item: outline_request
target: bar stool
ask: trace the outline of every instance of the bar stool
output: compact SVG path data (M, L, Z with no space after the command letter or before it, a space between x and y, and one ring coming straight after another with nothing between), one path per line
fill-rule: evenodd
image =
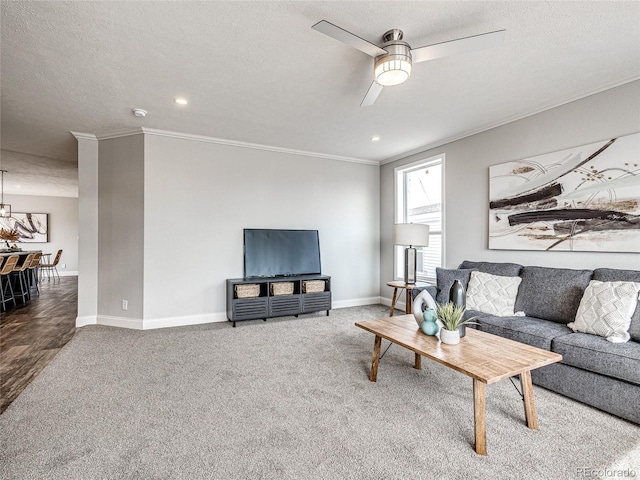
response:
M4 310L4 290L3 285L2 278L0 275L0 310ZM0 256L0 257L0 271L5 258Z
M14 282L14 298L20 298L23 304L30 299L30 291L27 273L32 261L34 254L30 252L20 266L15 267L12 274Z
M59 249L54 260L52 263L46 263L40 264L40 266L42 273L47 272L47 277L49 281L53 277L55 284L55 280L56 274L60 282L60 278L57 266L60 260L63 250Z
M11 271L12 273L19 259L19 255L12 255L7 257L1 269L0 267L0 302L4 311L6 311L6 303L13 302L14 308L16 305L12 284L10 277Z
M38 288L39 280L38 269L42 255L42 252L36 252L34 255L30 265L28 268L29 271L28 274L30 293L33 293L35 287L35 292L39 297L39 286Z

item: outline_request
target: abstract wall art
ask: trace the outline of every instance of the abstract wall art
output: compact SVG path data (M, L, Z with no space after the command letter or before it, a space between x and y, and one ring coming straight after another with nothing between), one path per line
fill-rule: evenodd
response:
M490 167L489 249L568 251L630 252L640 252L640 133L637 133L543 155L497 165Z
M0 218L0 228L7 230L17 230L19 235L18 242L29 243L44 243L48 242L48 214L44 213L17 213L13 212L11 217L7 218Z

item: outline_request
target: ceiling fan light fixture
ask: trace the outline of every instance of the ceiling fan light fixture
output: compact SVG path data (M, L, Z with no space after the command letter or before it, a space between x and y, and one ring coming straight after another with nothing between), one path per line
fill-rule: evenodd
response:
M385 86L391 86L398 85L404 82L412 75L412 64L414 60L418 63L468 52L502 46L506 32L504 29L452 40L412 49L409 44L403 41L403 32L399 29L388 30L382 37L383 44L379 46L325 20L321 20L311 28L360 51L374 58L374 79L361 102L360 107L368 107L373 105Z
M399 60L392 60L383 62L376 66L374 72L375 79L377 83L383 86L395 86L403 83L411 76L411 63Z
M392 43L384 46L389 53L376 58L374 66L374 78L377 83L383 86L393 86L398 85L404 82L410 77L412 69L412 60L409 46L403 42Z

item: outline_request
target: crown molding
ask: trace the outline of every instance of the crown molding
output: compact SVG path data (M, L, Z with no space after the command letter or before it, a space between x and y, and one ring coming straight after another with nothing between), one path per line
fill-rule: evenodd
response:
M558 103L550 103L544 106L528 112L507 118L487 126L472 130L425 145L404 153L380 161L380 166L410 157L427 151L495 128L521 120L526 118L582 99L635 81L640 80L640 74L625 79L575 96Z
M131 136L140 135L144 133L144 129L140 127L136 127L134 128L129 128L117 130L113 130L108 132L99 133L96 135L98 140L106 140L125 137Z
M98 139L96 135L94 134L79 132L70 131L71 134L78 140L92 140L97 141Z
M191 134L180 132L162 130L144 127L137 127L96 134L90 134L75 132L71 132L76 138L104 140L119 138L143 134L216 144L258 150L267 151L291 155L304 156L346 162L379 166L380 162L372 160L313 152L239 141L201 135Z
M140 129L146 134L167 137L196 141L236 147L267 151L286 154L312 157L345 162L356 163L379 166L381 164L377 161L358 158L327 154L315 152L278 147L268 145L237 141L219 138L178 132L160 130L143 127Z

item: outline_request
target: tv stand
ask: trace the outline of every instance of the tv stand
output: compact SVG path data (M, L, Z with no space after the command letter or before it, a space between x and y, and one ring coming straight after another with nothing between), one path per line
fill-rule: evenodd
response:
M285 316L293 316L298 317L299 314L308 313L326 310L327 317L331 308L331 277L324 275L301 275L299 276L275 277L261 277L234 279L228 279L226 284L227 298L226 303L228 320L232 322L234 328L237 321L261 319L265 321L269 318ZM258 295L248 298L238 298L236 291L237 285L257 285L259 289ZM272 295L272 285L280 282L289 282L293 284L293 293L285 295ZM324 281L324 291L311 293L306 293L302 285L307 281Z

